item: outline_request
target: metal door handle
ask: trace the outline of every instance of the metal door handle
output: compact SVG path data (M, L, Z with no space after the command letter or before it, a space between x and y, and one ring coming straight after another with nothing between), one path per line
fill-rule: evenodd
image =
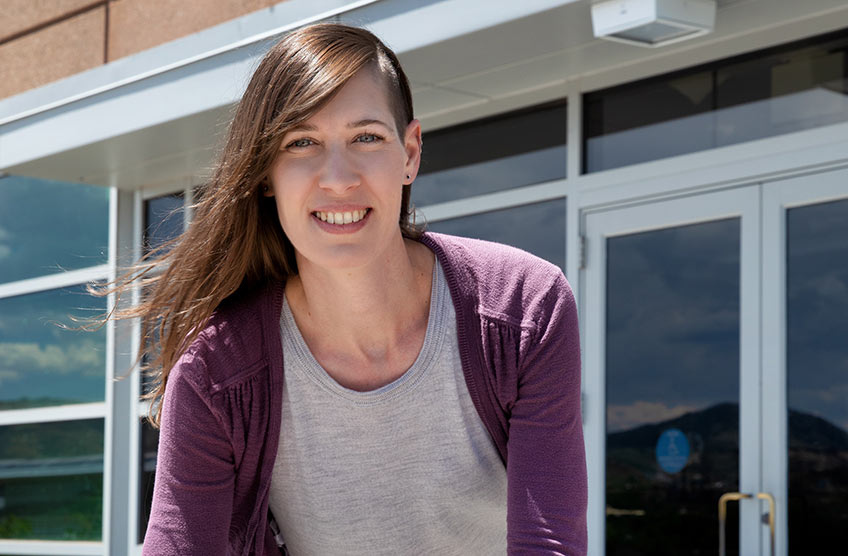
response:
M726 556L726 544L725 531L727 507L727 502L753 498L752 494L748 494L737 492L722 493L718 503L719 523L719 556Z
M737 492L730 492L721 495L718 504L719 508L719 556L726 556L726 540L725 533L727 506L727 501L736 501L754 498L767 500L769 504L768 522L770 534L770 554L774 556L775 552L775 499L771 494L761 492L754 495Z
M770 538L770 555L775 556L775 522L776 518L775 513L775 498L770 494L761 492L756 495L758 499L763 499L768 501L769 505L768 521Z

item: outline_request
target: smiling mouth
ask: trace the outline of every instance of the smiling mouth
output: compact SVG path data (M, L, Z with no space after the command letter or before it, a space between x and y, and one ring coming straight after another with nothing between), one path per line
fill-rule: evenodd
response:
M351 211L337 212L332 212L316 211L312 213L315 217L324 222L331 224L341 225L346 224L355 223L363 219L371 209L364 209Z

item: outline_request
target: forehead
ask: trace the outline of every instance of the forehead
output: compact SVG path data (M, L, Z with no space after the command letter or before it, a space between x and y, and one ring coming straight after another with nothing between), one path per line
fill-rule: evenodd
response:
M346 82L312 118L332 114L337 117L339 112L343 111L349 116L358 119L381 119L388 118L387 122L392 120L393 109L390 100L388 78L379 70L371 65L360 70Z

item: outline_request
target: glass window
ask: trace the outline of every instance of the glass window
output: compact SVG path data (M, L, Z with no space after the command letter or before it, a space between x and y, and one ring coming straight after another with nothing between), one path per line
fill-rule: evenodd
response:
M609 238L607 244L606 393L607 400L606 507L607 555L647 554L672 556L714 554L718 551L717 501L723 492L738 490L739 464L739 385L740 219L729 219ZM730 514L727 523L729 554L738 553L738 513Z
M538 107L427 133L423 137L423 152L420 172L412 188L413 201L419 207L561 178L566 176L566 105L561 102L553 105Z
M557 265L564 270L565 266L565 220L566 208L564 198L549 201L434 222L428 225L428 229L437 232L493 241L510 245L526 250Z
M104 400L105 380L105 353L106 331L105 327L95 332L88 332L64 329L56 323L78 328L81 323L73 321L71 317L85 318L105 313L107 300L86 294L83 286L72 287L0 299L0 409L20 408L100 401Z
M151 510L158 446L159 433L157 429L153 428L145 418L141 420L139 482L139 503L138 544L143 542Z
M0 180L0 283L13 281L107 263L108 231L109 188L44 180L20 176L8 176Z
M0 539L81 540L101 540L103 468L103 419L91 419L80 421L4 426L0 427Z
M788 394L789 496L788 510L790 554L819 554L838 553L848 542L848 530L845 525L848 514L848 318L848 199L790 209L787 213L787 387Z
M144 245L147 252L177 237L184 231L184 202L182 192L153 198L145 201Z
M806 129L848 120L848 32L842 31L837 34L782 46L749 55L741 56L663 76L587 94L584 98L584 172L593 172Z

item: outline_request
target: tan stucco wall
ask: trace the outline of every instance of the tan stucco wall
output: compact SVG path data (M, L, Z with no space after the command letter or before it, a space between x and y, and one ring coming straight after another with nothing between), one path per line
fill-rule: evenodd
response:
M3 0L0 12L0 98L8 97L111 61L199 31L240 16L276 4L281 0Z
M103 63L106 22L106 6L100 6L4 43L0 45L0 97L6 97L88 69Z

